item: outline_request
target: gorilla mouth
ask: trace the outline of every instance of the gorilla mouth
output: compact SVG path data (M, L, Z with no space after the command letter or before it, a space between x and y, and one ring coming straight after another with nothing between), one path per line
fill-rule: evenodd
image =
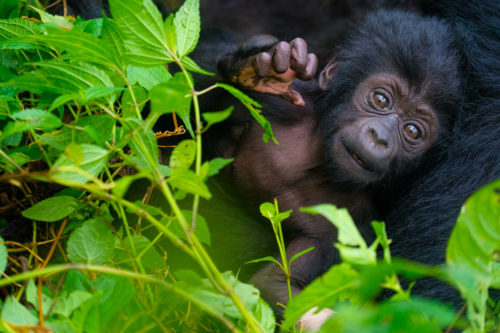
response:
M355 162L364 169L371 172L372 171L364 161L357 155L351 151L346 147L346 149Z

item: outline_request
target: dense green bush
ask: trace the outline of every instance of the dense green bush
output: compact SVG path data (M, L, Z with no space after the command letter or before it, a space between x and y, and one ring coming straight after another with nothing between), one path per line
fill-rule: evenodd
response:
M231 86L218 84L203 91L196 91L191 73L212 75L199 67L189 56L197 44L200 29L199 0L187 0L176 14L164 20L150 0L109 1L113 17L87 21L46 14L38 1L5 0L0 6L0 159L2 196L11 204L0 215L2 225L17 223L21 230L31 219L34 231L31 239L24 244L6 239L0 247L0 284L9 295L1 301L0 330L4 332L84 332L229 331L274 332L275 316L253 286L241 282L230 272L220 272L206 250L210 243L209 226L199 214L199 200L209 200L212 196L206 181L232 161L228 159L202 160L202 131L227 118L233 109L201 113L197 97L212 89L224 89L241 100L264 129L264 140L274 139L269 123L260 115L259 104ZM308 213L324 215L339 229L339 241L336 245L343 260L289 302L282 331L301 329L293 326L304 312L315 306L332 308L337 312L323 327L323 332L432 332L454 327L472 332L499 331L500 305L488 297L489 288L500 289L500 181L479 190L465 205L448 244L446 266L430 267L391 258L384 223L374 222L373 227L378 237L373 244L366 244L346 211L327 204L303 209ZM401 276L412 280L422 277L440 278L458 289L467 305L458 314L452 307L410 295L411 287L404 289L398 281ZM167 239L196 261L204 275L170 266L168 255L161 245ZM168 163L160 163L157 138L179 134L187 130L191 138L180 142L171 153ZM280 249L284 246L280 226L291 212L279 213L277 203L261 206L262 214L271 221ZM126 195L132 183L140 178L151 184L142 201L131 202ZM159 117L171 113L176 128L155 135L152 129ZM148 201L153 187L160 192L169 206L155 206ZM291 258L285 258L283 251L279 261L269 256L255 261L272 260L289 273ZM381 301L375 299L383 289L391 289L394 295ZM191 208L187 210L179 205L179 200L188 201ZM130 214L135 214L141 223L130 224ZM175 73L168 71L173 62L181 70ZM150 102L150 112L145 116L141 110ZM376 258L379 246L384 258ZM177 125L177 115L184 125Z

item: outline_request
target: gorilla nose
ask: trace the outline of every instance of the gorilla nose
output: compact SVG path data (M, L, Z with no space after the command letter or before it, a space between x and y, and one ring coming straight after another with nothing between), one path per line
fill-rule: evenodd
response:
M379 121L367 124L364 130L364 134L362 140L364 143L366 153L376 164L381 162L381 160L386 160L392 156L394 148L394 134L390 127L383 123Z

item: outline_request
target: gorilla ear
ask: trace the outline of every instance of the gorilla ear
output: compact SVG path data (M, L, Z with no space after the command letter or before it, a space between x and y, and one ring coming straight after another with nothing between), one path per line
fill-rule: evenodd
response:
M327 90L329 85L332 80L334 76L334 73L338 66L338 61L337 63L335 59L332 59L326 66L320 74L319 79L319 86L321 90Z

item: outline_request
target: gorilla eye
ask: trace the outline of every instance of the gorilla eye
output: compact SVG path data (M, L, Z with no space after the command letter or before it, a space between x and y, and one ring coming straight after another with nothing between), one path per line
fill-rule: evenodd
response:
M412 139L418 139L420 136L420 132L418 128L413 124L409 124L405 126L405 131L409 138L410 137Z
M375 93L373 97L373 101L375 105L382 109L386 108L389 104L389 102L388 98L384 95L380 93Z

